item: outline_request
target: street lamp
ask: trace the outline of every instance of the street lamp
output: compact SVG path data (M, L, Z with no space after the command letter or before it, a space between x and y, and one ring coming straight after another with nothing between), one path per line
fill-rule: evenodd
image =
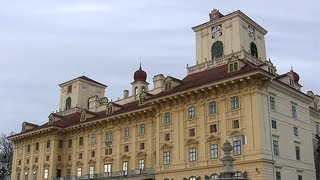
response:
M5 179L6 175L6 171L7 173L6 169L7 163L8 163L6 159L6 155L3 155L1 159L0 160L0 178L1 180Z

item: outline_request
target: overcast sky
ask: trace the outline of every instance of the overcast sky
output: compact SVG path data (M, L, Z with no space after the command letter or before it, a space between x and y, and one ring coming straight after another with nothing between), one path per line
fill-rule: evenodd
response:
M195 37L191 27L199 24L208 21L208 13L214 8L219 9L224 15L239 9L269 31L266 36L267 50L267 55L277 67L279 73L284 73L290 70L290 65L299 73L304 92L311 89L316 93L320 93L319 73L320 47L320 23L319 2L315 0L294 1L288 0L248 1L249 0L223 1L206 0L202 1L188 0L112 0L76 0L0 0L0 108L1 119L0 133L16 132L20 131L22 122L26 121L39 124L45 123L50 112L57 110L59 102L59 88L58 84L84 74L91 78L108 85L106 96L110 99L121 97L124 89L130 90L134 72L138 67L141 60L143 69L148 72L148 81L152 84L152 76L161 73L181 78L186 75L186 64L195 65Z

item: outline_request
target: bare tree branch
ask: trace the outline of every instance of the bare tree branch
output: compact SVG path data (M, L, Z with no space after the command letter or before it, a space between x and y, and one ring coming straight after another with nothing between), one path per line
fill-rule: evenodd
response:
M3 170L2 168L3 173L2 171L3 174L0 174L0 176L2 175L5 179L7 178L5 177L10 178L11 174L12 167L13 151L13 142L7 139L7 137L5 134L1 134L0 137L0 161L2 161L5 166ZM12 132L8 135L13 135L14 133Z

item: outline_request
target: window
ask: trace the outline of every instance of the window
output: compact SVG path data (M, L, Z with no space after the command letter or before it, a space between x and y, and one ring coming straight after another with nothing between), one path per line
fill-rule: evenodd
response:
M196 180L196 177L193 176L188 179L190 180Z
M231 109L233 110L239 108L239 100L238 96L234 96L232 97L231 98Z
M27 159L26 162L26 164L29 164L29 159Z
M129 137L129 127L125 127L123 131L124 135L124 137Z
M257 47L255 43L251 42L250 47L251 55L257 58L258 58L258 52Z
M66 105L65 109L67 110L71 108L71 97L68 97L66 100Z
M95 157L95 151L92 151L91 153L91 157Z
M144 159L140 159L139 162L139 168L140 170L144 170L145 160Z
M112 155L112 148L108 148L106 149L105 150L105 155Z
M217 131L217 124L214 124L210 125L210 133L216 133Z
M71 161L72 157L71 155L68 155L68 161Z
M71 148L72 146L72 139L69 139L68 142L68 148Z
M280 172L276 172L276 180L281 180L281 173Z
M271 96L270 97L269 101L270 99L270 109L272 110L276 110L275 97Z
M273 140L273 147L274 155L279 155L279 142L277 140Z
M163 114L163 122L164 124L168 124L171 122L170 115L170 114L171 113L167 112Z
M294 87L294 80L291 78L289 78L289 86Z
M58 161L61 161L61 157L62 156L58 155Z
M297 118L297 114L296 107L295 105L292 105L292 117Z
M145 148L145 144L144 143L140 143L139 148L141 150L143 150Z
M277 122L274 120L272 120L271 123L271 125L273 129L277 129Z
M49 155L46 156L46 161L49 161Z
M47 140L46 148L50 148L50 140Z
M320 127L318 123L316 123L316 134L319 134L320 132Z
M82 168L80 167L78 167L77 172L77 177L81 177L82 175Z
M110 107L107 108L107 113L109 114L113 113L113 109L111 105Z
M216 58L222 57L223 53L223 43L221 41L217 41L214 43L213 44L211 48L211 52L212 60Z
M31 152L30 151L31 146L29 145L31 144L27 145L27 152Z
M94 166L90 166L89 169L89 178L94 178Z
M299 146L295 146L296 158L296 160L300 160L300 147Z
M35 146L35 150L38 151L39 149L39 142L36 142Z
M128 175L128 161L124 161L123 164L123 170L122 168L124 175Z
M44 179L47 179L48 177L49 171L50 170L46 169L44 171Z
M196 116L195 112L195 108L196 107L192 106L188 108L188 118L190 119L195 118L195 114Z
M19 160L18 163L18 165L21 165L21 160Z
M302 175L298 175L298 180L302 180Z
M36 157L35 159L35 163L38 163L38 158Z
M63 148L63 140L59 140L58 144L58 148Z
M67 88L67 93L72 93L72 85L69 85Z
M79 153L79 159L82 159L82 153Z
M141 135L145 134L145 124L140 124L139 127L139 134Z
M210 147L210 155L211 159L217 159L218 157L218 145L216 144L211 144Z
M211 101L213 102L209 102L209 107L208 105L209 110L209 114L213 114L216 113L216 109L217 111L216 106L216 101Z
M79 137L79 146L82 146L83 144L83 137Z
M169 151L165 151L163 154L163 164L165 165L169 165L170 163L170 152Z
M189 135L190 137L194 137L195 135L195 128L191 128L190 130L189 128Z
M111 176L111 173L112 167L111 163L107 163L109 164L104 164L104 172L107 177Z
M96 142L96 136L97 135L93 134L91 136L91 143L95 144Z
M298 136L298 128L297 127L293 127L294 135L297 136Z
M196 148L194 147L190 148L189 149L189 160L190 162L195 161L196 161Z
M232 128L235 129L239 128L239 120L233 120L232 123Z
M112 141L113 137L112 136L112 131L107 131L106 134L106 141Z
M237 156L235 155L241 155L241 141L239 140L237 140L233 142L233 155Z
M165 133L164 136L164 140L166 141L170 141L170 133Z
M166 84L165 82L165 90L170 90L171 88L171 82L167 82Z
M125 145L124 148L124 152L128 152L129 150L129 149L128 145Z
M238 62L233 62L229 64L229 70L230 72L237 71L239 69L238 64Z

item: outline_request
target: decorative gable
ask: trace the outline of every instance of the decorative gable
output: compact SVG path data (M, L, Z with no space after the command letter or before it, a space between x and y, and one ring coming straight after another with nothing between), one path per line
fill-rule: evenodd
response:
M32 129L36 127L37 127L39 126L31 123L25 122L22 123L22 128L21 132L24 132L28 130Z
M85 110L84 109L81 113L80 120L80 122L85 121L89 118L92 118L96 116L97 115L93 112Z
M164 80L164 84L163 86L165 87L163 87L165 91L168 90L172 89L181 84L182 84L182 80L169 76L167 76Z
M49 124L50 124L60 121L62 119L63 119L64 116L56 114L57 113L51 113L48 118L49 118Z
M105 113L109 114L113 114L112 113L117 111L123 108L122 106L113 102L109 102L107 105L107 112Z
M229 73L232 72L240 70L240 69L246 65L246 63L242 60L235 56L232 56L227 63L228 65L228 71Z

